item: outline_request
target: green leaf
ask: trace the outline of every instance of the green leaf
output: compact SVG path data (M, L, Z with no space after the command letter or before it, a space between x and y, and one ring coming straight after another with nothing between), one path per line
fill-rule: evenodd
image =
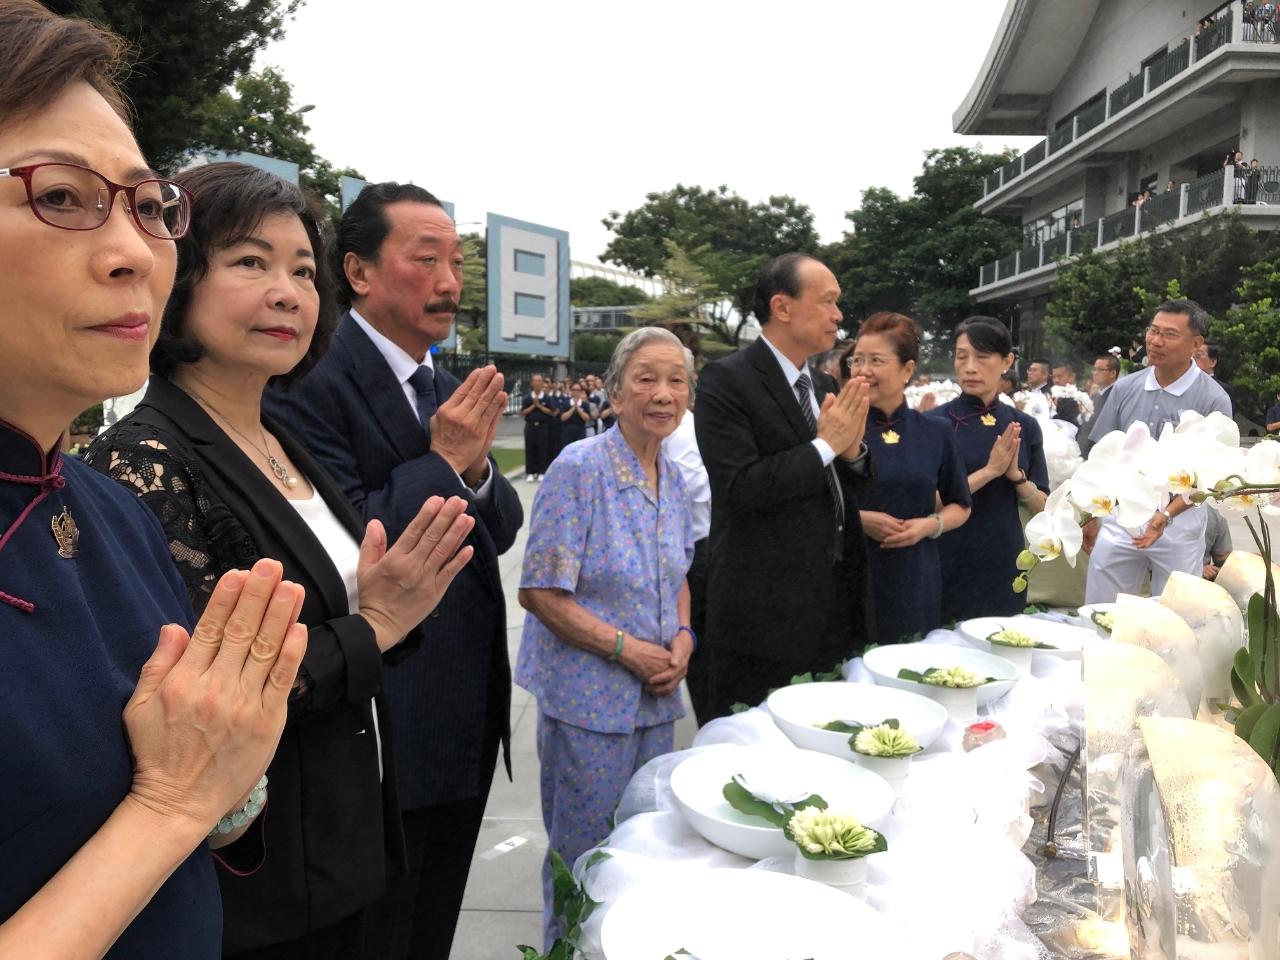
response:
M1258 720L1269 707L1264 703L1256 703L1244 709L1237 717L1234 724L1234 730L1237 736L1246 742L1248 742Z
M1250 731L1249 744L1270 766L1275 767L1277 751L1280 747L1280 704L1272 704L1267 706L1258 718Z
M543 956L540 951L531 946L525 945L518 945L516 949L521 952L521 960L543 960Z
M1241 648L1235 654L1230 680L1234 692L1243 707L1247 708L1263 702L1257 694L1255 683L1255 673L1251 656L1247 649Z
M897 678L919 683L924 683L924 678L928 675L936 670L936 668L930 668L922 673L906 668L901 668L897 674Z
M723 795L733 808L745 814L760 818L782 829L795 811L810 807L827 808L827 802L820 796L814 793L793 805L789 805L786 812L779 812L773 805L758 799L731 779L722 790Z
M1253 668L1253 674L1250 681L1257 690L1263 689L1262 676L1262 668L1266 655L1266 624L1265 599L1260 594L1254 594L1249 601L1247 609L1247 619L1249 634L1248 648Z
M888 848L887 840L883 834L878 831L872 830L870 831L875 834L876 839L873 848L862 856L869 856L876 853L886 852ZM852 858L834 858L821 854L813 854L798 845L796 849L800 852L805 859L820 861L835 859L854 859Z
M824 730L841 733L847 733L854 736L868 726L877 726L884 725L896 730L900 728L899 721L895 718L888 718L877 724L849 724L842 720L834 720L820 728Z

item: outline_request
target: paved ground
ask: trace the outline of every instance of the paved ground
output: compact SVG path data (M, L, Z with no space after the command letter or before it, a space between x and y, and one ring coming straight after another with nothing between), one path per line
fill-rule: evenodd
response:
M541 822L535 737L536 705L528 693L515 686L511 705L513 782L508 782L501 764L495 779L476 851L450 960L517 960L515 945L525 943L541 947L541 906L540 867L546 848L546 835ZM515 599L527 535L527 521L537 486L520 480L514 481L525 509L526 525L512 549L501 558L500 570L507 595L507 617L510 657L515 662L524 615ZM690 718L677 725L676 738L678 747L690 744L695 728ZM511 435L502 428L498 442L505 446L521 446L511 442Z

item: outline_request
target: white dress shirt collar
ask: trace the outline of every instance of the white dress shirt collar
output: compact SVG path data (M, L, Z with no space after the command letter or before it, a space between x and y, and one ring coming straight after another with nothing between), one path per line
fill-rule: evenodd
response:
M760 337L777 359L790 387L794 391L796 382L803 371L793 363L771 342L767 336ZM811 382L811 393L813 392L812 377Z
M350 312L353 319L370 339L386 361L399 382L404 386L421 365L434 371L432 356L428 350L421 364L398 345L393 342L379 331L354 308L350 308Z
M1144 383L1144 390L1149 391L1163 390L1175 396L1182 396L1191 386L1202 372L1196 362L1192 359L1188 370L1181 376L1166 387L1161 387L1156 378L1155 367L1147 367Z

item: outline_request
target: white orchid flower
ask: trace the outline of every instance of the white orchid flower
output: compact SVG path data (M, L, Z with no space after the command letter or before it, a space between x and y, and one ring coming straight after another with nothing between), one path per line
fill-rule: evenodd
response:
M1029 549L1041 560L1051 560L1064 555L1073 567L1083 544L1083 533L1079 523L1074 505L1064 494L1051 508L1047 500L1045 509L1031 518L1026 528ZM1065 485L1058 490L1066 493Z
M1160 491L1127 460L1095 462L1091 459L1080 468L1070 482L1070 500L1077 508L1093 517L1100 518L1114 514L1119 524L1129 530L1140 529L1161 505L1162 499Z
M1233 419L1217 411L1205 416L1195 411L1183 411L1174 432L1178 434L1195 433L1213 438L1217 442L1229 447L1240 447L1240 429Z
M1181 432L1166 430L1143 462L1142 472L1156 488L1174 495L1185 495L1212 490L1225 477L1238 473L1244 468L1244 456L1240 448L1221 443L1210 429Z

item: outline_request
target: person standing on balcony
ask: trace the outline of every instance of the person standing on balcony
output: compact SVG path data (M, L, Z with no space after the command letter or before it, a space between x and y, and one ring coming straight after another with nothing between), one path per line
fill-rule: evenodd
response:
M1226 175L1234 177L1234 203L1240 204L1245 202L1248 180L1248 167L1242 151L1237 150L1232 153L1228 153L1223 165Z
M1261 175L1257 158L1255 158L1250 161L1247 173L1246 181L1245 202L1249 204L1257 204Z
M1095 444L1111 431L1126 430L1136 422L1144 422L1154 438L1168 425L1176 425L1186 410L1206 416L1215 411L1231 417L1231 401L1220 385L1194 362L1194 354L1203 346L1207 328L1203 310L1191 300L1162 302L1145 334L1150 367L1119 379L1092 428L1089 439ZM1148 572L1151 576L1150 593L1159 596L1171 573L1177 570L1199 577L1202 569L1206 516L1183 497L1175 496L1134 535L1110 518L1092 520L1084 526L1084 547L1091 555L1086 588L1086 603L1113 602L1119 593L1138 593Z

